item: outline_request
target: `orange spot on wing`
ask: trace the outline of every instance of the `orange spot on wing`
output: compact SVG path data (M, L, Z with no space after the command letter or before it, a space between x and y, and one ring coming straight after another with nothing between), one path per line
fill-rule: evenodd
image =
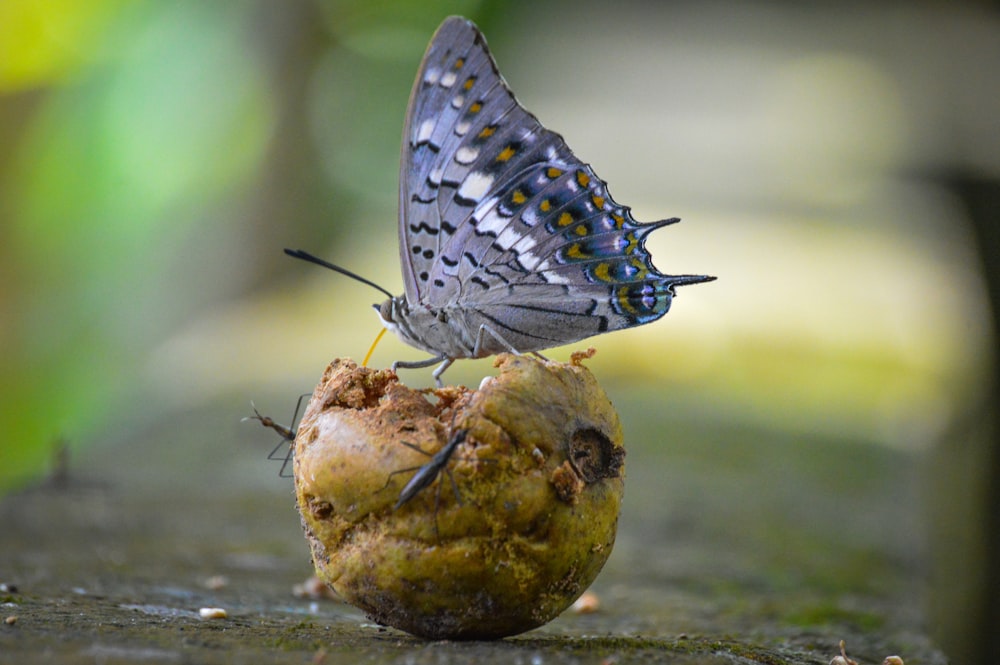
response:
M606 262L602 262L595 267L593 271L595 276L601 281L606 282L610 282L614 281L609 274L610 264Z
M638 313L635 307L631 303L629 297L629 286L623 286L617 290L616 297L622 309L634 315Z
M497 155L496 161L501 162L505 162L507 161L516 154L515 148L509 145Z

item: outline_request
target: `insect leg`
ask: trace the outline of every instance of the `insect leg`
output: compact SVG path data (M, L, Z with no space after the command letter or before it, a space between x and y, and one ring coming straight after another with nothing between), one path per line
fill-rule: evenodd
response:
M395 371L400 368L407 369L416 369L428 367L442 361L447 360L447 356L443 354L428 359L417 361L395 361L392 365L392 370Z
M443 387L443 382L440 377L441 373L455 360L443 354L440 355L421 361L395 361L392 365L392 369L395 373L399 368L412 369L416 369L428 367L437 363L443 361L442 365L433 374L438 388Z
M439 367L432 372L432 375L438 388L443 388L443 381L441 376L451 365L455 360L452 358L446 358Z
M508 351L516 355L523 355L518 350L501 336L497 331L485 324L481 324L478 331L473 351L473 357L479 357L482 349L484 340L487 333L504 347Z

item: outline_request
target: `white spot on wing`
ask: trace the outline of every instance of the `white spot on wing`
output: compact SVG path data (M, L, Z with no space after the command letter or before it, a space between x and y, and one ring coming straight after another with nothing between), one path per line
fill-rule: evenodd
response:
M465 100L465 96L461 94L455 96L452 100L451 104L454 108L459 109L464 105Z
M456 80L456 75L454 71L449 71L442 76L440 80L440 84L442 87L449 88L453 85Z
M488 192L493 183L494 178L491 175L475 171L468 174L458 190L458 196L478 202Z
M461 121L455 126L454 130L455 134L459 136L463 136L467 133L470 128L471 124L469 121Z
M505 250L509 249L517 243L521 236L518 232L509 225L497 236L496 243Z
M435 120L428 118L423 121L418 128L417 131L414 142L416 144L420 144L429 140L432 136L435 125Z
M498 215L494 212L490 211L477 223L477 230L481 232L489 232L498 234L504 230L509 220Z
M434 169L430 172L429 177L430 182L436 185L440 185L443 174L443 169L439 167Z
M531 253L528 251L521 251L517 257L519 262L524 268L530 271L535 271L540 262L540 257Z
M437 82L439 78L441 73L440 69L434 68L429 68L425 75L424 81L430 84L433 84Z
M530 251L536 246L537 242L534 238L529 235L524 235L522 234L515 245L515 249L520 252L525 253ZM536 262L539 259L535 258Z
M479 149L467 146L463 146L456 151L454 159L460 164L467 165L472 163L479 156Z
M570 282L569 278L557 272L546 272L545 277L550 283L563 284L569 284ZM546 261L539 264L536 270L540 272L550 268L550 262ZM523 266L523 257L518 257L521 261Z

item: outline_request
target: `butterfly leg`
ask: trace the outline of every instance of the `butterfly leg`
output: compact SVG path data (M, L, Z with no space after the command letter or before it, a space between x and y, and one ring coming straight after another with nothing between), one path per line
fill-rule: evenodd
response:
M416 369L428 367L444 360L441 366L433 374L438 388L443 387L443 382L440 378L440 374L454 361L443 354L421 361L395 361L392 365L392 369L395 373L399 368L410 369Z
M472 357L476 358L480 357L481 350L487 333L509 352L518 355L523 355L514 347L508 342L497 332L485 324L481 324L479 328L477 335Z
M440 375L454 362L454 358L450 358L442 354L422 361L395 361L391 367L394 372L400 368L411 369L416 369L428 367L441 361L441 365L431 374L435 379L438 388L443 387L443 381Z
M488 333L510 352L520 356L522 354L493 329L484 324L480 326L474 351L474 357L476 357L482 345L485 334ZM549 362L548 358L536 351L531 351L532 355L544 361Z
M432 375L436 381L436 385L439 389L443 387L443 381L441 376L450 366L454 361L454 358L446 358L439 367L432 372Z
M395 373L399 368L410 369L418 369L427 367L448 359L444 354L420 361L395 361L392 365L392 369Z

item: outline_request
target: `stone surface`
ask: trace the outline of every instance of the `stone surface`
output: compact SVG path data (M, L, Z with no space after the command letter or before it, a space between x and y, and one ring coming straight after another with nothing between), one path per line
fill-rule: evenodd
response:
M743 416L685 395L684 390L662 385L605 386L620 415L628 445L628 484L614 551L591 589L601 601L594 614L564 613L550 623L522 635L493 642L431 642L371 623L359 610L333 600L296 597L291 590L313 572L289 481L278 477L279 464L265 459L276 437L255 423L240 423L253 397L259 409L276 417L294 404L296 395L236 395L193 412L171 415L152 427L115 431L71 457L67 472L2 498L0 519L0 612L18 621L0 625L0 663L233 662L276 663L328 662L497 663L631 662L644 659L680 663L775 663L827 665L845 639L849 656L866 665L897 653L906 663L939 664L946 662L930 640L923 610L927 559L919 510L923 479L918 456L858 439L762 428ZM198 618L199 607L223 607L229 618L208 621Z

